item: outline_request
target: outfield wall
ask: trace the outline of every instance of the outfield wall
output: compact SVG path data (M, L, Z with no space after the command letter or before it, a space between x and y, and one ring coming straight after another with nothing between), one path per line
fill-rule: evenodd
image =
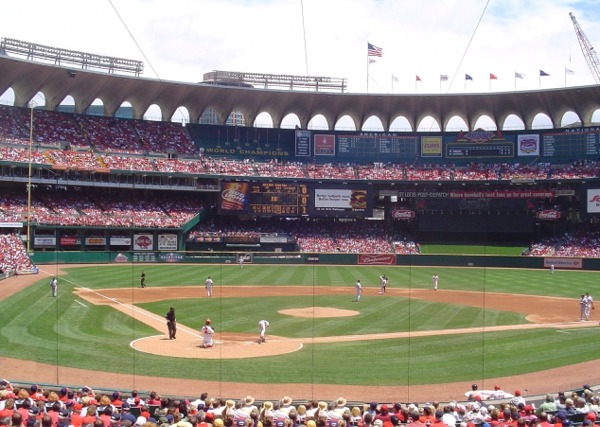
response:
M226 264L238 262L238 257L241 253L246 256L246 263L265 264L379 265L460 267L511 268L549 268L550 263L554 263L557 269L563 268L589 270L600 270L600 259L592 258L551 258L519 256L473 255L398 255L342 254L322 253L318 254L296 253L275 253L271 252L259 253L208 252L200 253L178 252L96 252L59 251L55 252L34 252L31 257L35 265L54 264L102 264L135 263L173 263Z

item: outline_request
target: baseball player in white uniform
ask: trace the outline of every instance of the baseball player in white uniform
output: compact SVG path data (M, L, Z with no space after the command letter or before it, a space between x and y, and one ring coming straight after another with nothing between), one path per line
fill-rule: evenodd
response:
M437 290L438 288L439 281L439 277L436 272L432 277L433 286L433 290Z
M56 277L53 277L50 282L51 292L51 296L53 297L57 297L58 282Z
M387 284L388 283L388 279L385 275L381 275L383 276L380 276L380 293L383 294L385 293Z
M213 347L213 338L214 330L211 326L211 321L210 319L206 319L205 324L201 329L201 331L203 335L203 342L202 347L205 348L209 348Z
M357 280L356 284L355 282L355 302L360 302L360 300L362 292L362 286L360 280Z
M208 297L212 297L213 280L212 280L210 276L209 275L205 282L205 287L207 294Z
M591 296L589 292L585 295L586 306L585 309L585 320L588 321L590 317L591 311L593 309L595 309L592 296Z
M259 343L267 341L266 340L265 336L266 330L270 324L267 320L262 320L258 322L259 330Z

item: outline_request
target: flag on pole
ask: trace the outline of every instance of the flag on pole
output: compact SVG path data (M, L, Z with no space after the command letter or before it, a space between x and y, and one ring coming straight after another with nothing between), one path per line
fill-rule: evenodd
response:
M517 72L515 72L515 79L522 79L524 78L524 74Z
M468 75L470 74L465 74L465 80L471 80L471 81L473 80L472 76Z
M447 81L449 77L449 76L445 74L441 74L440 77L440 81Z
M574 72L574 70L567 68L565 68L565 73L568 74L572 75L576 74Z
M368 56L382 57L383 54L382 49L382 48L376 46L368 42Z
M490 74L489 76L490 80L497 80L497 76L491 73Z
M418 82L422 82L421 78L417 75L416 74L416 78L415 81Z
M550 76L551 75L547 73L542 70L540 70L540 77L546 76Z

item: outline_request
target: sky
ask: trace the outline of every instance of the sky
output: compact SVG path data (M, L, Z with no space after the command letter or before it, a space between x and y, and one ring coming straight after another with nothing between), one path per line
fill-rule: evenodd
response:
M204 73L214 70L335 77L346 79L349 93L393 94L486 93L559 88L595 84L577 38L569 12L573 13L592 46L600 49L600 0L568 1L564 0L165 0L21 0L3 3L0 36L62 48L143 61L146 65L142 77L190 83L202 81ZM382 57L367 57L367 42L382 49ZM0 95L0 103L12 95L7 92ZM448 81L442 81L440 75L448 75ZM515 79L515 73L522 75L522 79ZM540 78L541 70L549 75Z

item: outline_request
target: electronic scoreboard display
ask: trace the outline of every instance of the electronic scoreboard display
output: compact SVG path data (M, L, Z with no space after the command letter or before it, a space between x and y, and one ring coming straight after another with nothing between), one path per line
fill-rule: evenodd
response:
M414 159L418 151L418 137L406 135L364 134L348 134L343 135L337 135L337 158L355 158L370 159L373 161L389 161L407 159Z
M591 155L595 156L600 154L600 130L594 129L586 132L578 131L574 131L555 133L546 133L542 135L542 155L545 157L579 157Z
M309 205L309 192L306 184L289 182L222 182L221 188L220 207L221 213L228 214L241 214L295 216L308 215Z
M485 142L481 143L475 142L459 142L455 143L447 143L445 147L445 158L512 158L515 154L514 143L510 142Z
M308 188L306 184L279 182L262 182L258 183L251 183L249 195L249 214L279 215L287 215L291 216L304 215L308 215L308 205L309 197Z

